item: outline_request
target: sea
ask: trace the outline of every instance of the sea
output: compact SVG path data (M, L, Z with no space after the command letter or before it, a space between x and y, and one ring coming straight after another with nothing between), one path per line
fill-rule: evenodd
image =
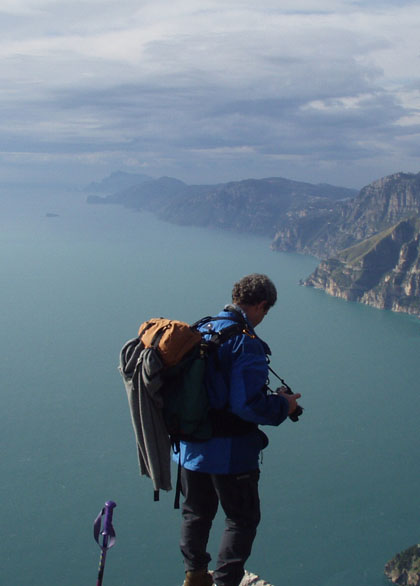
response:
M229 301L232 284L246 273L268 273L278 288L278 302L257 330L272 348L272 365L301 397L304 412L301 420L266 429L270 439L261 464L262 520L247 568L275 586L385 586L384 565L393 555L420 541L420 319L331 298L321 291L299 286L299 280L310 274L317 264L316 258L270 251L270 239L211 229L170 225L151 215L112 205L88 205L83 191L49 191L40 187L13 191L4 188L0 194L0 255L1 432L2 437L0 579L3 586L88 586L96 583L100 550L93 537L93 521L108 499L116 502L113 521L117 541L107 554L103 586L180 586L184 571L178 547L180 512L173 509L173 490L154 502L151 481L139 475L134 437L124 387L117 367L120 350L125 341L135 336L140 323L152 316L172 317L190 322L219 311ZM220 512L214 526L208 549L215 560L224 520Z

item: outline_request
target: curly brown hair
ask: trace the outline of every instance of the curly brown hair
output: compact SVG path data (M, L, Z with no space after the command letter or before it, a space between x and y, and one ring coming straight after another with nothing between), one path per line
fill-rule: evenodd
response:
M276 288L272 281L264 274L258 274L254 273L243 277L239 281L234 284L232 292L232 302L239 305L255 305L263 301L265 301L267 305L267 310L273 306L277 299L277 293Z

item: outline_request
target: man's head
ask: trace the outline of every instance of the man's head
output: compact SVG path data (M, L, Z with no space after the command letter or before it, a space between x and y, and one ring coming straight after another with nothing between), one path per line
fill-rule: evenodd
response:
M268 311L275 303L277 299L277 292L274 284L266 275L260 274L251 274L244 277L234 284L232 292L232 301L243 309L251 323L254 327L260 323Z

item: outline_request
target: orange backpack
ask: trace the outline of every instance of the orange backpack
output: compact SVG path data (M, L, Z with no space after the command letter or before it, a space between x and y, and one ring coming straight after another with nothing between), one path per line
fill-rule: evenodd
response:
M179 363L186 354L201 342L202 336L199 331L186 323L180 321L163 318L152 318L147 321L142 323L138 331L138 335L145 348L157 348L161 359L165 367L170 367Z

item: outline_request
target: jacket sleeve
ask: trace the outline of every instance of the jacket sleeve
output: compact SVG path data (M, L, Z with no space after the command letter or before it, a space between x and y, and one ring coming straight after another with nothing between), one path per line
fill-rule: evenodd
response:
M231 367L230 376L230 405L232 412L247 421L263 425L279 425L287 418L289 405L287 399L281 396L268 394L266 387L268 375L268 368L265 353L251 343L242 347L241 352L234 357Z

